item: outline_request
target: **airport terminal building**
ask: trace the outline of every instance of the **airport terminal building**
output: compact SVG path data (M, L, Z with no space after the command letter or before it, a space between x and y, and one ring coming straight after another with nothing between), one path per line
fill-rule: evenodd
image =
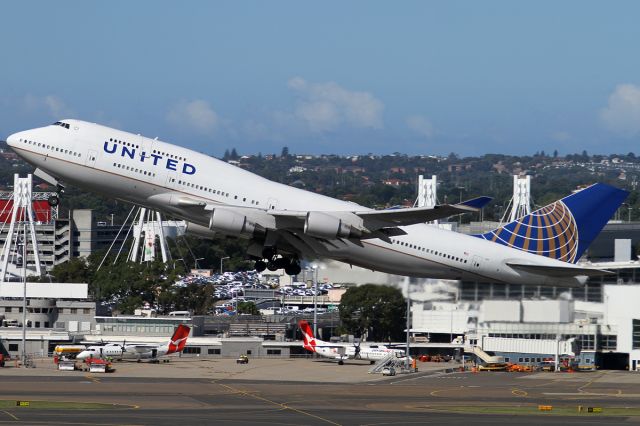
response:
M561 343L573 338L577 343L577 354L568 354L583 368L595 368L640 370L640 314L637 308L637 301L640 296L640 263L630 254L640 243L640 225L633 223L609 223L589 250L590 259L610 262L613 274L589 278L585 287L571 288L544 286L526 286L497 283L459 282L453 284L454 290L449 300L424 300L412 305L412 333L430 341L449 341L457 336L463 337L469 352L469 345L476 345L487 352L504 357L507 362L534 364L554 357Z

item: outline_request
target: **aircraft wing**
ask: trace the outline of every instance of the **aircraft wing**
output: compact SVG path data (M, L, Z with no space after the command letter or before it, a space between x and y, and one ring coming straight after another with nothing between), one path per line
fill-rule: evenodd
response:
M390 226L405 226L415 224L428 222L449 217L455 215L464 213L477 211L483 207L491 201L491 197L479 197L453 205L447 204L430 207L401 208L358 212L354 213L362 218L366 223Z
M197 209L206 213L218 211L231 213L245 218L264 229L278 230L303 231L311 214L337 220L352 229L352 236L359 235L363 238L381 237L405 234L396 227L422 223L445 218L458 214L477 211L486 205L492 198L482 196L456 204L444 204L431 207L395 208L380 210L328 211L290 210L267 210L262 208L215 204L187 197L169 197L166 201L177 207L189 209Z
M542 274L553 277L564 278L578 276L595 276L610 275L614 272L605 269L591 268L587 268L575 266L557 266L539 265L520 263L508 261L506 264L514 269L536 274Z
M125 346L125 350L126 352L145 353L150 351L155 348L157 348L157 345L146 345L142 344L140 345L127 345Z
M383 230L386 236L401 235L405 232L394 229L400 226L405 226L442 219L458 214L477 211L486 205L492 198L482 196L455 205L445 204L431 207L395 208L380 210L344 211L328 211L316 212L283 210L285 211L267 211L276 221L276 229L289 228L302 228L310 213L318 213L335 217L350 225L365 234L364 238L378 230Z

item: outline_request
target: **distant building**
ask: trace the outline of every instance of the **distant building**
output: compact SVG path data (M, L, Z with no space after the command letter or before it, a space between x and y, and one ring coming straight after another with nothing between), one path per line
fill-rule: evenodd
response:
M38 242L40 259L43 270L47 272L51 271L53 267L69 260L73 257L86 257L97 251L108 248L115 239L117 247L124 242L128 246L125 240L126 232L118 233L122 225L109 225L105 222L97 222L92 210L80 209L71 211L71 218L57 218L53 216L45 201L33 206L37 222L35 226L36 238ZM34 269L35 261L32 251L27 251L27 268ZM8 231L8 226L0 228L0 246L5 242ZM0 216L0 222L6 223L10 218L5 214ZM17 255L14 262L22 262Z

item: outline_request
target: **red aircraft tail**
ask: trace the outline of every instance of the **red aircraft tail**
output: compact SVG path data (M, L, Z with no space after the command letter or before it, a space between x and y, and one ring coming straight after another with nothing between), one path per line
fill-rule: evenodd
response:
M181 352L184 348L187 342L187 339L190 332L190 328L184 324L180 324L174 332L168 345L168 349L167 354Z
M303 347L310 351L315 352L316 340L313 334L313 332L308 322L304 320L299 320L299 326L302 332L303 336Z

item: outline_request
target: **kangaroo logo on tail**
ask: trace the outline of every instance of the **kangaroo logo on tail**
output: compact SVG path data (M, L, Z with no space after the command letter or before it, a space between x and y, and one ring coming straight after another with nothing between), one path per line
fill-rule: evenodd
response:
M302 332L303 336L303 347L308 350L314 352L317 350L315 348L316 344L316 340L313 334L313 332L307 321L301 320L299 322L299 326Z
M174 333L168 345L168 349L167 354L178 352L181 352L185 347L190 330L190 328L184 324L180 324Z

